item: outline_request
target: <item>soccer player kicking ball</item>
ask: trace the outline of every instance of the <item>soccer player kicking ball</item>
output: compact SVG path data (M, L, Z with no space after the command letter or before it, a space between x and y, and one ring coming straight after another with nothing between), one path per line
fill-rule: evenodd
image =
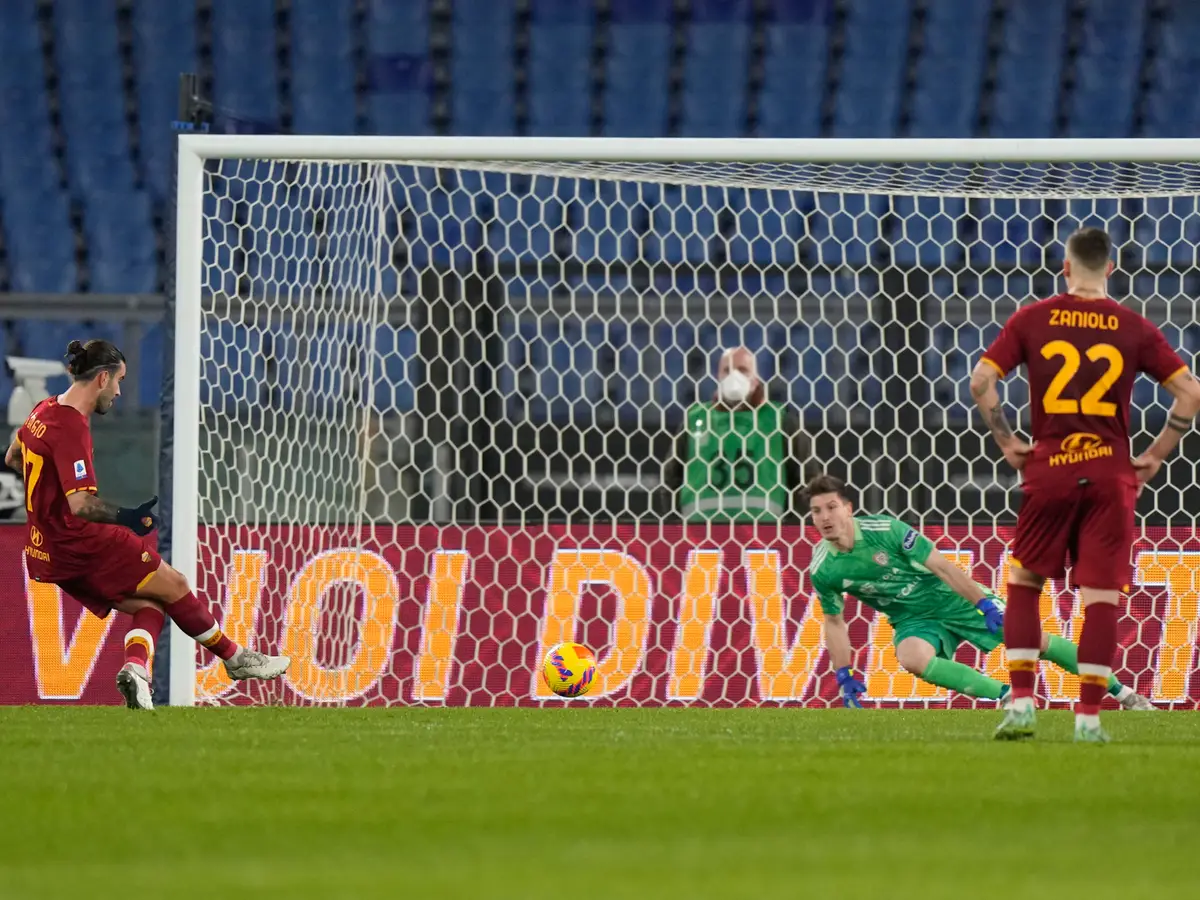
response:
M1034 667L1042 637L1038 603L1044 579L1064 577L1068 556L1085 611L1079 644L1080 694L1076 709L1075 740L1100 744L1109 740L1099 722L1099 709L1116 646L1119 593L1130 585L1136 497L1186 433L1200 408L1200 385L1154 324L1106 296L1106 280L1112 270L1110 237L1099 228L1082 228L1068 238L1064 268L1068 292L1024 306L1013 315L972 372L971 391L1006 460L1022 474L1024 496L1013 539L1008 605L1004 628L1013 698L995 736L1001 739L1030 738L1034 733ZM1132 384L1137 372L1145 372L1165 386L1174 398L1163 432L1141 457L1130 459L1129 418ZM1032 445L1014 436L995 389L998 379L1022 364L1026 366L1032 407Z
M158 524L151 511L157 497L135 508L120 508L97 497L89 416L107 413L120 395L120 385L126 374L125 358L113 344L100 339L86 342L72 341L67 348L66 365L74 381L64 394L41 401L28 417L5 455L6 464L24 474L29 534L25 550L28 573L34 580L55 584L101 619L115 609L133 617L125 642L125 663L117 675L118 688L130 709L153 709L150 685L150 666L154 641L168 615L188 635L222 659L231 679L270 679L280 677L291 663L287 656L270 656L240 647L223 635L209 609L190 590L185 578L160 558L153 541L143 540Z
M958 646L965 641L986 653L1000 645L1004 614L1000 601L935 548L930 540L901 521L888 516L853 516L853 505L844 482L824 474L810 481L808 488L812 518L823 539L815 548L810 566L810 578L824 615L824 637L846 706L859 707L865 686L851 667L852 650L843 613L844 593L849 591L863 603L887 615L893 627L897 659L904 668L924 681L974 697L1003 700L1010 687L953 659ZM1039 655L1075 675L1078 671L1076 645L1058 636L1043 636ZM1151 710L1151 703L1109 675L1108 690L1126 709Z

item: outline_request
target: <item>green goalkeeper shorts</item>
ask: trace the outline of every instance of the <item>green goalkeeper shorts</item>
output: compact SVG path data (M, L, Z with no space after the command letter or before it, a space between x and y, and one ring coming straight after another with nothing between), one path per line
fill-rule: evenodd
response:
M926 619L904 619L892 622L894 629L894 644L898 645L904 638L915 637L926 641L934 647L937 656L944 659L953 659L959 645L965 640L987 654L1003 642L1003 633L992 634L988 629L984 617L971 607L959 612L955 612L938 620Z

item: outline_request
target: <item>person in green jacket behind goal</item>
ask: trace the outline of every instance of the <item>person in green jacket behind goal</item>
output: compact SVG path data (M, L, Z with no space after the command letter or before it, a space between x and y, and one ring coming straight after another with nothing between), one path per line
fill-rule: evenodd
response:
M843 610L845 593L887 616L893 628L897 659L901 666L921 680L974 697L1004 700L1010 687L953 659L960 644L966 641L986 654L1003 643L1003 602L936 549L927 536L890 515L856 515L847 485L835 476L819 475L810 482L807 490L813 523L821 538L813 549L809 570L812 587L824 616L823 634L845 707L859 707L867 688L852 665L853 652ZM1078 674L1077 645L1058 636L1044 633L1040 657L1073 674ZM1126 710L1154 710L1151 702L1110 676L1108 691Z
M662 512L677 512L685 521L735 523L777 522L787 517L801 518L805 510L793 499L802 497L810 443L802 433L797 412L767 399L765 386L758 374L754 355L742 346L722 352L717 371L718 389L711 403L695 403L687 409L685 423L676 441L675 456L664 469L663 481L666 489Z

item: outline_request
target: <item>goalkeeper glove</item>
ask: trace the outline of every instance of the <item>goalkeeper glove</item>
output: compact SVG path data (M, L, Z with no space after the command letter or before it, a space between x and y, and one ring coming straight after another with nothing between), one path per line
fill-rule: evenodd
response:
M159 519L150 511L158 503L158 497L156 496L135 508L118 508L116 515L116 523L128 528L136 534L143 537L159 527Z
M865 683L860 680L851 666L845 666L836 670L836 678L838 686L841 690L844 707L862 709L860 698L866 691Z
M1004 618L1004 610L993 596L985 596L975 605L984 617L986 626L991 633L995 634L1002 631Z

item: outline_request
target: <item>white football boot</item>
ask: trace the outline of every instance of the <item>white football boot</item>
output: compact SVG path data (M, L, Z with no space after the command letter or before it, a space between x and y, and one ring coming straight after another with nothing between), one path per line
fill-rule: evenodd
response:
M149 676L145 668L138 663L128 662L120 669L116 677L116 684L125 701L126 705L129 709L142 710L154 710Z
M1157 709L1149 699L1144 696L1130 690L1129 693L1123 693L1118 699L1120 705L1123 710L1134 711L1157 711Z
M272 656L243 647L230 659L224 661L224 666L229 677L234 680L245 680L249 679L266 680L278 678L286 672L290 665L291 659L287 656Z

